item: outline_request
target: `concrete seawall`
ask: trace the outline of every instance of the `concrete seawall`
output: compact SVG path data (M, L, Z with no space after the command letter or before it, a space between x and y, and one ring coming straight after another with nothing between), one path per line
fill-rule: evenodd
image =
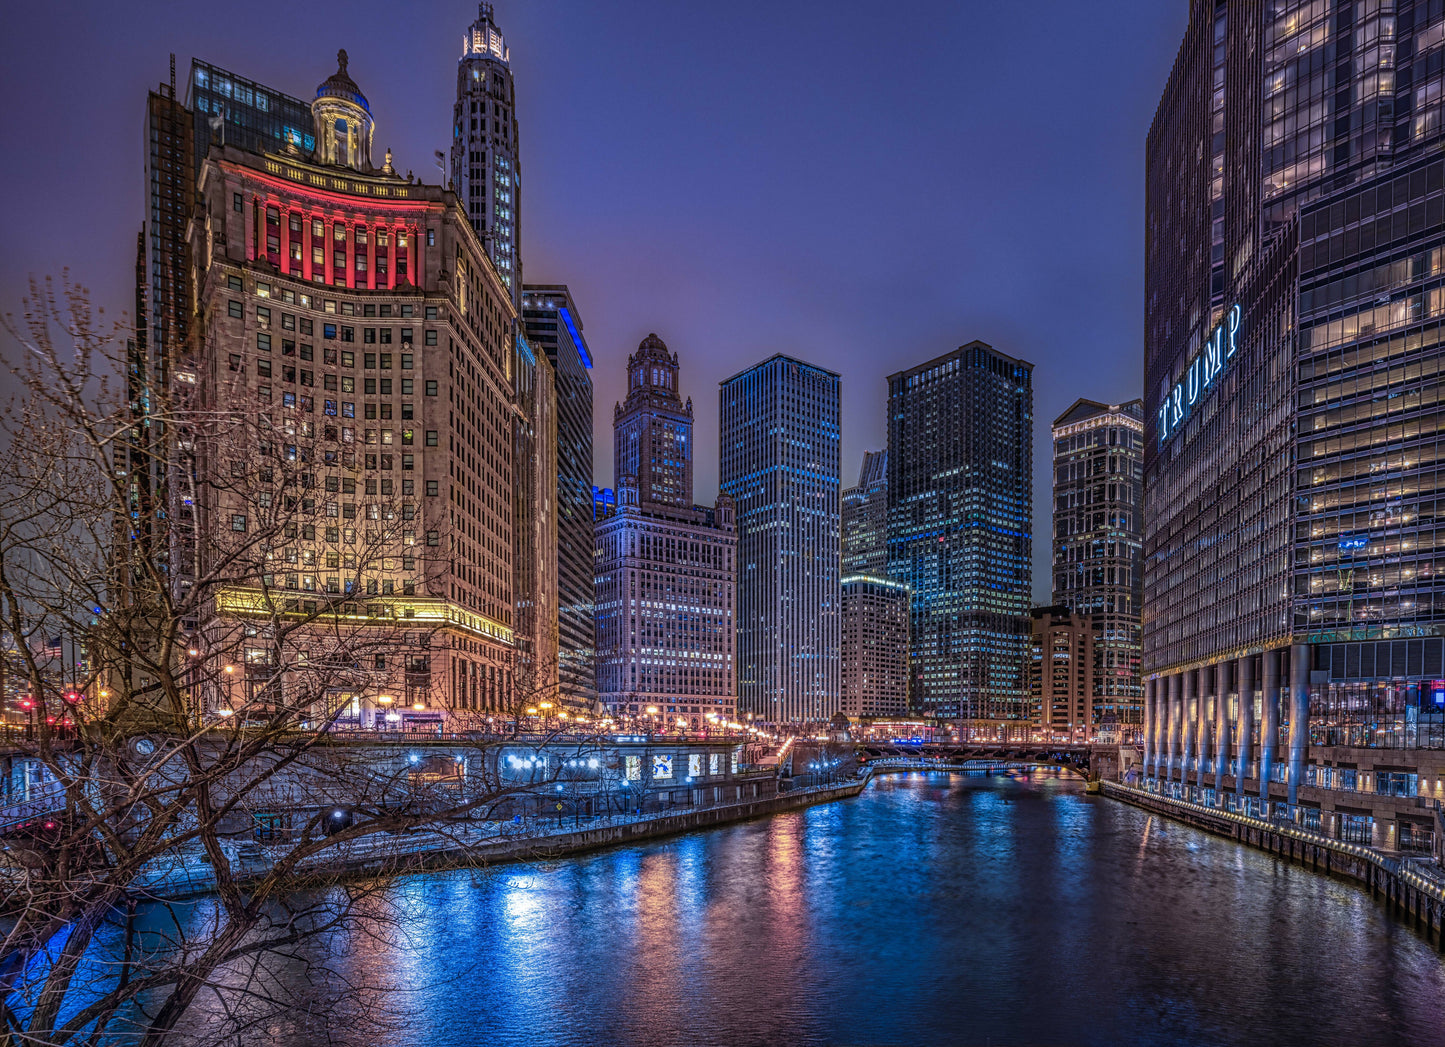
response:
M1348 880L1368 891L1440 949L1445 952L1445 875L1419 868L1423 863L1392 857L1368 847L1332 839L1299 828L1158 795L1133 787L1111 782L1101 782L1101 793L1109 797L1267 852L1320 873Z
M465 868L480 868L501 863L553 859L740 822L857 796L868 783L866 777L837 785L802 789L769 797L692 809L630 821L584 826L573 831L531 835L500 836L470 844L348 857L300 871L291 887L295 889L322 887L338 881ZM203 896L214 890L209 867L187 870L184 876L163 876L146 885L145 894L151 897L174 899ZM243 881L259 879L267 869L237 869Z

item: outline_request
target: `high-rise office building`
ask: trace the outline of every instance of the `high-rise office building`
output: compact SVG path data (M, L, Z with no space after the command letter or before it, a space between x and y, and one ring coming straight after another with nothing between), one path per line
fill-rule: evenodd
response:
M1445 164L1442 160L1445 21L1432 3L1194 1L1184 39L1147 140L1144 591L1145 757L1151 787L1272 815L1284 813L1332 835L1410 850L1433 831L1418 811L1418 798L1445 769L1445 642L1439 635L1445 592L1434 557L1439 531L1435 373L1445 358Z
M779 354L720 383L720 486L733 497L738 515L738 689L741 710L772 723L825 721L840 710L840 485L841 463L840 382L838 374Z
M1096 660L1087 725L1111 724L1111 732L1134 738L1142 722L1140 614L1142 575L1142 540L1143 406L1139 399L1114 406L1080 398L1053 422L1053 602L1093 619L1097 632L1092 649Z
M513 340L511 373L513 398L513 563L516 612L514 623L519 688L531 702L553 701L579 712L591 703L576 703L560 692L559 545L557 487L558 465L558 429L556 383L553 366L544 354L539 354L519 330Z
M690 396L684 403L678 391L679 365L677 355L669 351L658 335L650 333L628 360L628 391L625 401L614 406L614 475L635 477L640 502L688 508L692 505L692 435L693 411Z
M1102 722L1095 713L1098 626L1093 616L1076 612L1065 605L1033 609L1030 643L1030 697L1031 717L1036 739L1040 741L1081 743L1093 740ZM1111 737L1116 727L1111 718L1108 722Z
M962 722L961 730L976 737L1023 737L1028 733L1025 677L1030 628L1032 477L1032 365L976 340L918 366L889 376L888 511L888 574L911 588L911 663L914 703L925 715Z
M478 17L467 30L457 73L457 91L453 114L453 140L450 155L451 182L473 226L518 307L522 296L522 271L520 253L520 156L514 87L509 50L493 18L493 5L484 1L478 5Z
M908 712L909 690L908 652L909 594L905 586L881 577L865 575L845 575L841 580L841 712L852 718L899 716Z
M614 428L618 467L615 491L595 489L597 686L600 699L614 715L672 727L679 720L692 729L733 720L737 710L734 668L736 545L733 501L723 493L712 507L691 505L691 402L684 406L678 395L679 359L652 333L628 361L629 387L627 406L616 406Z
M843 491L841 498L841 561L843 575L865 575L877 578L887 578L887 452L865 452L857 485Z
M135 338L129 349L128 379L138 419L130 434L129 460L130 496L139 525L134 533L145 556L168 562L170 577L181 587L192 585L194 542L185 536L193 514L184 504L172 507L168 458L162 449L172 439L168 406L174 365L193 335L192 256L186 229L192 218L200 168L213 144L229 144L252 152L293 153L309 156L315 145L310 107L306 102L200 60L192 61L184 102L178 97L173 54L169 84L161 84L147 99L145 147L146 219L142 232L142 265L137 274ZM157 513L168 513L166 549L154 546L149 539Z
M377 623L407 623L392 650L369 653L355 692L325 695L341 724L470 722L514 707L513 436L514 403L508 376L516 349L515 314L506 288L449 190L409 180L371 159L372 117L341 51L338 71L321 84L311 105L316 138L309 156L294 141L248 147L215 137L202 164L200 203L206 220L190 222L191 282L203 322L176 361L176 380L193 394L181 407L196 449L182 473L197 481L172 504L194 513L203 532L246 537L267 513L292 512L296 522L266 554L276 573L235 579L216 595L217 621L200 626L209 635L259 609L305 621L316 615L314 656ZM266 675L265 649L237 651L247 681ZM238 448L217 435L217 417L239 432L257 434ZM307 463L300 477L286 463Z
M591 706L596 700L594 615L595 611L595 557L593 487L593 388L590 371L593 363L582 334L582 318L566 285L529 285L524 288L522 315L526 338L536 352L544 354L552 366L556 411L556 505L558 596L558 676L562 693L570 705Z

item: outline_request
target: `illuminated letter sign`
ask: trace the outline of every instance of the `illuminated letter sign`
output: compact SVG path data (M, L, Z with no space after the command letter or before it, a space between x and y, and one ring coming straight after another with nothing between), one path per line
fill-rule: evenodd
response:
M1165 394L1157 413L1158 440L1161 447L1188 418L1191 409L1214 384L1238 349L1237 338L1241 320L1241 307L1236 303L1228 312L1223 322L1214 328L1205 342L1201 352L1190 360L1180 381L1175 383Z

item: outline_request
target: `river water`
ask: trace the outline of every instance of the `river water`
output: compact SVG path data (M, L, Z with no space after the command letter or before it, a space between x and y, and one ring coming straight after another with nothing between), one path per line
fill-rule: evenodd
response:
M273 1044L337 1043L349 1047L429 1047L433 1045L912 1044L1356 1044L1445 1045L1445 958L1359 890L1119 803L1083 794L1081 784L1040 773L1017 778L916 775L878 778L856 799L663 841L553 863L407 878L394 888L400 919L390 934L351 945L332 960L328 978L370 988L394 1020L385 1033L272 1021L261 1033Z

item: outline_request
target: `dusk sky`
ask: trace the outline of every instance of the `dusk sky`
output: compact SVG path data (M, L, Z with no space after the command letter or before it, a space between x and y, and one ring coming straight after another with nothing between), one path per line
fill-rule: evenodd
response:
M1185 0L861 2L497 0L496 16L511 49L521 131L523 264L526 281L571 286L596 363L597 483L612 485L611 406L622 393L625 356L652 330L680 355L683 391L696 406L696 499L710 503L717 490L717 382L778 351L842 373L844 486L855 481L863 451L885 446L886 376L978 338L1035 363L1035 600L1049 601L1049 423L1078 396L1114 402L1140 395L1142 376L1144 137L1187 18ZM343 46L376 118L376 155L393 148L397 168L435 182L434 149L446 149L463 30L476 16L476 3L103 3L56 2L8 7L0 70L9 250L0 259L0 306L18 311L27 276L70 270L114 316L131 308L135 238L144 214L142 120L147 89L166 79L171 51L183 85L193 56L309 101Z

